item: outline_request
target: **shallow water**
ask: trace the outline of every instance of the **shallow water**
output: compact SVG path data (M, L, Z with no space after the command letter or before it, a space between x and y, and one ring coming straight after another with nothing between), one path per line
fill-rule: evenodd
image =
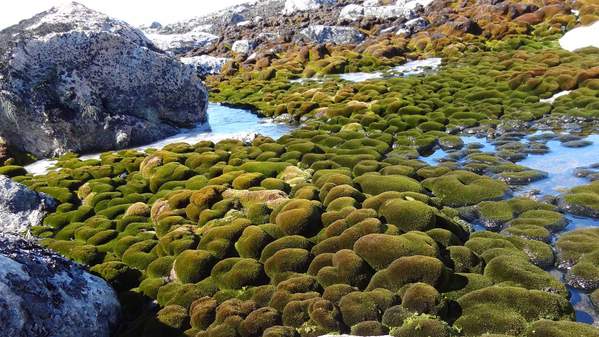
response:
M533 154L529 154L527 158L517 163L519 164L534 169L543 171L548 173L548 178L534 182L526 186L522 191L523 192L534 190L539 190L542 195L556 195L565 189L588 183L587 179L575 176L574 171L577 167L585 167L599 162L599 135L590 135L584 139L593 142L591 145L578 148L572 148L564 146L558 140L551 140L546 143L550 150L548 153L540 155Z
M590 166L599 162L599 135L595 134L585 137L584 140L591 141L591 145L575 148L565 146L557 139L550 140L545 143L549 150L546 154L530 154L523 160L517 162L517 164L548 173L547 177L527 185L517 187L513 195L515 196L531 194L532 191L537 197L550 196L556 196L562 192L575 186L587 184L590 180L575 175L576 168ZM599 315L591 302L588 293L572 287L567 286L571 296L570 301L575 309L576 321L599 326ZM594 227L599 227L599 219L578 216L565 213L568 224L561 233L583 228ZM471 144L478 143L480 152L495 152L495 145L486 138L481 138L474 136L467 135L462 137L464 148ZM450 153L439 148L429 156L419 158L430 165L436 165ZM564 283L564 272L557 269L553 269L549 272ZM488 230L481 223L473 223L473 230L477 231ZM543 132L537 132L521 139L523 143L530 142L531 137L539 135ZM556 98L563 95L557 95L548 100L549 104ZM553 237L554 243L560 233Z
M435 71L442 63L442 58L428 58L428 59L408 61L407 63L383 71L369 72L359 72L347 73L336 75L332 75L321 77L303 78L291 80L292 83L303 83L313 81L322 81L328 78L337 78L351 82L361 82L371 80L412 76Z
M481 152L486 153L495 152L495 146L485 138L479 137L472 135L465 135L461 137L464 144L464 148L470 145L471 146L476 145L478 150ZM446 157L452 151L446 151L440 148L431 154L425 157L420 157L419 159L424 162L430 165L436 165Z
M133 148L142 151L149 148L161 148L169 144L181 142L193 144L203 140L219 141L225 139L251 139L254 135L259 134L277 139L293 129L292 125L272 122L272 119L262 118L251 111L247 109L229 107L214 103L210 103L207 110L208 118L208 123L201 124L192 129L182 129L181 132L175 135L153 143ZM25 167L27 171L33 174L38 175L47 173L52 166L56 163L56 160L50 159L44 159L33 163ZM100 153L93 153L80 156L82 160L99 158Z

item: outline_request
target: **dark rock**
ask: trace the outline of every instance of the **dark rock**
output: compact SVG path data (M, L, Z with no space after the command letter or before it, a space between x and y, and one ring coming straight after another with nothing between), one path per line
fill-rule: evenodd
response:
M47 156L72 151L78 152L119 148L153 141L177 133L179 127L191 127L206 120L207 92L192 66L183 64L158 49L138 30L121 21L110 18L76 3L55 7L0 32L0 126L0 135L19 150L33 153L38 156Z
M0 234L0 330L3 336L16 336L109 337L117 325L120 312L120 306L114 290L103 280L96 276L90 274L80 266L68 261L54 253L40 247L34 243L15 236Z

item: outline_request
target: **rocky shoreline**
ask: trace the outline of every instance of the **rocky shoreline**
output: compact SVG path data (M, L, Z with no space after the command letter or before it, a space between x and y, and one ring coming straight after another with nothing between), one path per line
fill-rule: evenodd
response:
M82 278L102 289L107 309L85 304L95 299L64 300L86 314L90 336L199 337L313 337L338 335L416 337L599 337L599 159L595 160L599 120L599 53L593 37L581 40L576 29L593 29L599 10L589 1L561 1L525 4L509 1L452 2L446 1L261 0L174 25L142 27L140 31L108 20L140 37L146 45L137 48L154 53L193 80L193 92L175 90L179 96L193 95L198 106L208 104L197 75L202 75L212 102L248 108L260 116L293 123L296 127L250 138L225 139L227 119L210 136L191 144L183 141L163 142L160 147L122 150L118 143L92 159L69 152L55 158L56 169L36 176L19 165L22 158L5 158L0 170L0 215L0 227L30 232L44 249L18 238L0 239L0 263L15 271L18 262L36 283L63 265L73 279ZM24 303L31 299L13 282L0 283L0 300L13 297ZM36 336L16 323L27 321L12 310L0 324L16 334ZM67 287L30 284L43 292L36 307L62 311L47 305L50 292ZM154 50L151 38L188 38L191 44L162 44L166 51ZM182 118L197 127L204 119L194 107L194 117ZM50 321L52 332L69 312ZM249 133L259 122L257 118L242 126ZM75 289L72 296L100 294ZM57 15L54 9L31 20ZM78 7L83 21L91 13ZM28 20L8 32L33 23ZM418 69L419 61L432 67ZM117 130L109 123L106 132Z

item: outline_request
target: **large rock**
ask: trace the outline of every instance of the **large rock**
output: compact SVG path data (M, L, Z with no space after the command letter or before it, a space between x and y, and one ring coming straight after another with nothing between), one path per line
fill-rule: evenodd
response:
M339 21L355 21L360 20L365 17L373 17L379 19L385 20L403 17L407 19L412 19L417 17L417 11L422 8L427 6L433 1L429 0L399 0L394 4L381 6L376 2L366 2L362 5L352 4L347 5L341 9L339 16Z
M56 200L44 194L35 192L23 185L15 182L6 176L0 175L0 233L12 233L17 234L25 232L32 226L36 226L41 225L43 219L47 213L54 210L57 204Z
M229 58L210 56L212 55L199 55L201 56L184 57L180 58L181 62L192 65L196 68L197 72L200 77L204 77L208 75L219 74L223 67L230 59Z
M306 28L300 31L300 38L305 39L311 42L320 44L324 43L345 44L356 44L362 42L365 36L356 29L351 27L335 26L314 25Z
M14 336L89 337L109 337L118 323L120 307L115 291L103 280L87 272L80 266L66 260L57 255L39 247L33 243L14 236L0 234L0 330L3 336Z
M238 40L234 42L231 48L232 51L238 54L247 55L253 48L253 43L250 41L246 39L241 39L243 40Z
M179 127L191 127L206 120L207 92L192 66L184 64L155 47L142 32L121 21L113 19L76 3L55 7L0 32L0 135L16 147L39 156L57 154L72 150L78 152L119 148L153 141L177 133Z
M219 37L210 33L197 30L193 30L189 32L180 34L166 34L146 33L146 36L159 48L165 51L175 54L185 53L196 48L204 48L212 46L219 41Z
M336 4L337 0L286 0L284 5L283 14L287 15L291 15L299 11L305 11L314 10L318 9L323 6L328 6Z

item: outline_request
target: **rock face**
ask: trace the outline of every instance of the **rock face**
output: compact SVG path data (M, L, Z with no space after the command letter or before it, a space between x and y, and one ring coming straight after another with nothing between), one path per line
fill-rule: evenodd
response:
M313 25L315 26L310 26L300 31L301 38L304 38L312 42L320 44L324 43L345 44L357 44L364 40L364 35L356 29L351 27L335 26Z
M120 311L120 306L114 291L105 281L87 272L81 267L64 259L57 255L39 247L33 243L14 236L0 234L0 330L4 336L14 336L109 337L117 324Z
M165 51L177 54L186 52L196 48L206 48L212 46L219 40L218 36L206 32L195 30L189 32L180 34L146 34L147 37L159 48Z
M339 20L357 21L365 17L371 17L384 20L402 17L409 19L416 18L416 9L420 6L425 7L433 1L429 0L398 0L395 4L391 5L380 6L378 2L366 2L362 5L352 4L347 5L341 9L339 16Z
M0 175L0 233L11 233L16 234L25 232L32 226L41 225L43 219L47 213L55 209L57 202L52 198L44 194L35 192L23 185L15 182L6 176Z
M195 66L199 76L204 77L208 75L216 74L220 73L222 68L229 60L228 58L209 56L211 55L200 55L202 56L184 57L180 58L181 62Z
M295 12L302 11L306 11L318 9L322 6L331 5L336 4L336 0L286 0L283 11L283 14L288 15L294 14Z
M115 20L76 3L53 8L0 32L0 135L20 150L27 151L41 157L70 151L87 151L119 148L152 141L177 133L179 127L191 127L206 120L207 93L193 67L182 63L157 48L138 30L121 21Z

